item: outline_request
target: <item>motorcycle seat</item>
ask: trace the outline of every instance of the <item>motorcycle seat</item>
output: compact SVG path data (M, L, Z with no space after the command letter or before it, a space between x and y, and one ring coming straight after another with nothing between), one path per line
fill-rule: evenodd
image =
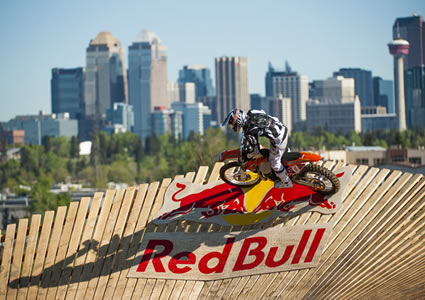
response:
M282 162L291 161L296 160L301 157L301 153L297 152L286 152L282 157Z
M284 162L296 160L301 157L302 154L298 152L285 152L283 156L281 161ZM268 149L262 148L264 149L260 149L260 153L264 156L269 157L270 150Z

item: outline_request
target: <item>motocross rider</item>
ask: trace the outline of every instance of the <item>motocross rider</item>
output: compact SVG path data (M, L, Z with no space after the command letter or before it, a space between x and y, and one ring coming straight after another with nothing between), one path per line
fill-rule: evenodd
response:
M271 166L279 180L275 182L274 186L277 188L291 188L293 184L286 170L281 161L281 159L287 149L288 139L288 129L275 117L268 115L262 110L249 110L246 114L240 109L236 108L229 112L222 124L222 126L229 125L235 132L239 132L242 128L243 133L241 141L242 159L244 161L250 158L251 155L255 152L259 153L259 144L258 140L259 136L266 136L270 141L271 147L269 157L269 161Z

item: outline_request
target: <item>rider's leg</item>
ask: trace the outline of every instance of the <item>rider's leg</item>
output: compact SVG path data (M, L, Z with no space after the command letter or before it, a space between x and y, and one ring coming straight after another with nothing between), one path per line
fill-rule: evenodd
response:
M269 160L271 167L274 171L276 175L280 180L280 181L275 182L275 187L280 188L289 188L293 186L292 182L285 168L281 162L281 159L285 151L287 143L283 143L275 147L271 147L269 156Z

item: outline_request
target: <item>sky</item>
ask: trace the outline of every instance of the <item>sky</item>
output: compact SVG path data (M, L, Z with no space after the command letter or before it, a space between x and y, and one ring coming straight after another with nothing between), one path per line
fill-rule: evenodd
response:
M215 82L214 58L220 56L248 56L249 93L265 94L264 78L270 61L277 68L284 68L286 60L293 70L307 76L310 81L330 78L333 72L344 67L357 67L373 71L373 76L379 76L385 79L393 79L393 62L386 45L392 40L392 26L396 18L410 16L414 13L425 15L425 0L358 0L354 1L328 0L226 0L207 1L203 0L130 0L120 1L100 0L82 1L33 0L24 1L0 0L0 121L8 121L17 115L36 114L41 110L51 114L50 80L52 68L72 68L85 66L86 48L100 31L110 31L123 45L127 65L128 48L142 29L149 29L156 33L168 49L168 80L177 80L179 69L188 64L202 64L209 67Z

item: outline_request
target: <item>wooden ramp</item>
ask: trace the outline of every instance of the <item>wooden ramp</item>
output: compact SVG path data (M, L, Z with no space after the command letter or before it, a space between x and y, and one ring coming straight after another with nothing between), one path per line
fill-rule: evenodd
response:
M80 202L73 202L69 206L46 212L43 221L40 215L33 215L30 220L22 218L17 225L11 223L1 237L0 252L0 299L199 299L410 299L425 298L425 181L423 176L363 166L350 166L353 171L352 179L344 194L342 207L335 215L322 215L318 213L307 213L289 220L275 220L272 224L244 226L222 226L181 221L157 226L150 222L161 206L164 193L171 179L117 191L109 190L105 193L96 193L93 198L82 198ZM126 278L137 252L144 232L198 232L218 231L225 232L279 226L333 222L334 227L317 268L212 281L193 281ZM216 164L207 180L208 167L200 167L197 173L187 173L185 177L199 184L217 180L220 164ZM342 167L329 162L324 165L332 169Z

